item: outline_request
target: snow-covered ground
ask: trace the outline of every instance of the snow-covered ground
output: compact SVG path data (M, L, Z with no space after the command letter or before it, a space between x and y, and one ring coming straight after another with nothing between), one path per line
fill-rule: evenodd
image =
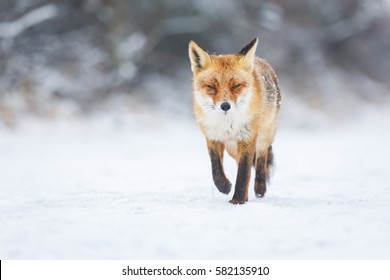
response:
M51 121L26 121L14 130L0 129L0 259L7 259L377 259L390 258L390 133L388 125L390 113L371 113L364 117L357 117L355 122L325 125L314 129L300 129L284 124L279 131L274 147L277 167L265 199L256 199L251 187L249 202L241 207L227 203L233 193L227 196L219 193L212 183L210 165L203 137L191 119L170 118L142 115L116 116L104 115L88 119L79 118ZM226 171L231 181L235 181L236 166L232 160L226 158Z

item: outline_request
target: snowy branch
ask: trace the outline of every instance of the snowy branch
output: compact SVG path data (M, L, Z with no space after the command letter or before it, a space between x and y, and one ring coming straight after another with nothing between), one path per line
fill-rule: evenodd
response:
M56 16L58 12L57 5L50 4L36 9L22 16L18 19L14 21L10 22L0 23L0 37L9 38L14 37L20 34L29 28L44 21L48 20Z

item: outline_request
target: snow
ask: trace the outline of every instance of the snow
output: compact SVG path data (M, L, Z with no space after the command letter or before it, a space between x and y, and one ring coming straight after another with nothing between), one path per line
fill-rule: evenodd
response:
M28 119L15 130L0 129L0 259L386 259L390 258L390 173L388 168L390 131L382 126L389 120L389 113L372 111L351 121L320 125L313 129L290 126L284 118L274 146L277 167L265 198L256 199L251 184L249 203L239 206L229 204L232 193L227 196L219 193L212 183L210 165L204 138L192 119L153 114L103 115L88 118L77 117L47 121ZM231 182L235 181L236 165L227 157L225 168Z

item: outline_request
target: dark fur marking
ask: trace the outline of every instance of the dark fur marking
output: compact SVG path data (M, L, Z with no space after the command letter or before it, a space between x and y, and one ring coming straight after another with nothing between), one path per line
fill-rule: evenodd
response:
M281 104L282 100L282 99L279 87L278 86L277 101L277 107L279 108Z
M272 77L276 88L277 94L276 100L277 102L277 108L280 108L281 103L282 99L281 92L279 85L279 81L278 78L275 73L274 73Z
M242 204L246 202L247 198L247 188L248 184L251 165L250 166L249 156L247 155L243 155L239 161L237 177L236 181L235 190L233 197L233 199L229 202L236 204Z
M203 46L197 43L195 44L204 51L204 52L209 53Z
M195 58L196 66L197 68L202 69L201 59L199 53L194 49L193 48L192 52ZM199 44L195 42L194 42L198 47L208 54L209 53L204 47Z
M257 197L263 197L266 191L266 181L267 175L266 177L265 157L262 157L258 158L256 166L255 185L255 193Z
M213 181L219 191L223 193L227 194L230 192L231 188L231 184L229 180L227 179L225 174L223 170L222 161L220 157L217 152L211 151L210 152L210 156L212 168Z
M196 67L200 69L202 68L200 61L201 59L200 60L200 56L196 50L194 49L193 48L192 52L195 58Z
M278 84L278 80L273 77L270 78L267 74L262 75L267 97L267 102L270 106L274 106L275 102L277 107L280 107L281 99L280 89Z
M270 174L272 170L272 168L274 164L274 157L273 152L272 145L268 148L267 165L267 171L266 178L268 182L270 179Z
M258 158L256 166L255 185L255 193L257 197L263 197L266 191L266 186L268 181L269 183L271 169L273 164L274 158L272 149L272 145L268 149L267 154L266 156L260 157Z
M257 40L257 38L254 39L242 49L240 50L239 54L242 55L246 55L251 48L253 47Z

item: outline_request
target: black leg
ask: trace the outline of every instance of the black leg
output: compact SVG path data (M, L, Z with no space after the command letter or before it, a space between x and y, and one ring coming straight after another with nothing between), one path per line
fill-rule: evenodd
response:
M209 149L209 153L211 161L213 179L214 183L219 191L222 193L227 194L230 192L231 188L231 184L229 180L227 179L223 169L223 163L222 165L224 147L221 143L215 142L208 142Z
M264 196L266 192L267 186L267 182L269 179L270 172L273 164L273 157L272 146L270 146L265 154L260 154L257 160L256 166L255 187L255 192L256 196L260 198Z
M250 176L252 159L254 157L247 155L249 154L245 154L241 156L238 167L237 179L236 180L235 191L232 199L230 202L234 204L244 204L248 199L248 188Z

